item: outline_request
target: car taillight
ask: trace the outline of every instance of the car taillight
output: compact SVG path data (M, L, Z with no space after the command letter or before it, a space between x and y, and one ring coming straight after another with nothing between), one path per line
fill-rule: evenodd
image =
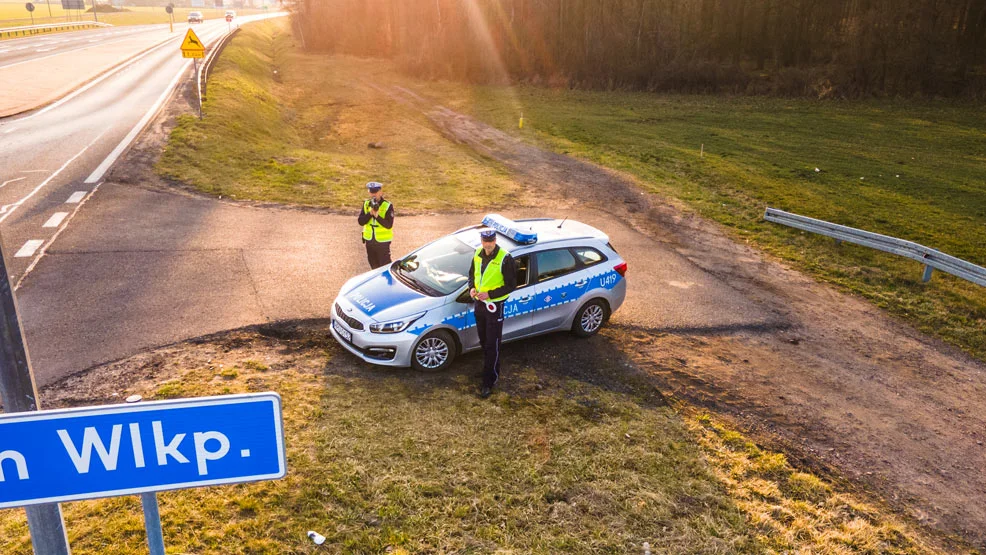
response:
M628 269L628 265L626 262L622 262L624 263L619 264L614 267L614 270L618 272L621 276L625 276L626 273Z

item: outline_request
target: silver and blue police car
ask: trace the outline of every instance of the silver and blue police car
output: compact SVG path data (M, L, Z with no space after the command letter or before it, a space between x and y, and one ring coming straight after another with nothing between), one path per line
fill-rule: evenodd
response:
M504 303L503 341L509 341L566 329L583 338L594 335L625 300L627 264L610 244L608 235L589 225L570 220L541 219L511 220L492 213L484 218L481 225L464 228L428 244L390 265L350 279L342 288L332 307L331 333L342 346L365 361L376 364L434 371L446 369L457 355L480 348L473 308L467 285L469 268L480 245L479 229L485 227L497 230L497 243L515 258L518 287Z

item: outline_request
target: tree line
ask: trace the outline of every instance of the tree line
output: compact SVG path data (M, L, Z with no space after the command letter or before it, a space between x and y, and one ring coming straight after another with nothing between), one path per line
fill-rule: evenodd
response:
M309 50L394 58L405 71L421 77L459 79L474 82L531 82L574 87L744 94L768 94L827 97L855 97L871 95L982 96L986 88L986 0L299 0L295 7L295 28Z

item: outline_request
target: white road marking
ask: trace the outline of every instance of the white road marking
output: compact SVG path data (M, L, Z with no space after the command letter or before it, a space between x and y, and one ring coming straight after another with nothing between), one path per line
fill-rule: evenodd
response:
M0 188L1 188L7 185L7 184L15 182L26 179L26 177L22 177L18 178L12 179L2 182L4 183L0 184Z
M29 240L18 250L14 256L16 258L20 258L33 256L35 252L45 242L42 240Z
M57 212L50 217L42 226L44 228L55 228L59 226L62 222L68 215L68 212Z
M93 81L56 102L28 116L14 120L19 122L24 121L45 113L69 101L108 78L123 70L142 58L173 41L180 39L182 37L171 37L160 44L131 59Z
M65 202L70 204L75 203L79 203L88 193L87 191L75 191Z
M16 130L18 128L16 127L11 127L11 128L4 130L4 134L8 134Z
M47 52L55 49L55 47L51 47L49 48L39 49L35 49L35 52L39 52L37 53L43 52Z
M47 170L21 170L20 174L21 173L46 173L49 171Z
M117 146L90 175L86 179L83 183L90 184L101 180L104 175L118 158L144 128L150 120L155 116L162 105L173 93L176 85L186 72L191 62L184 62L180 70L161 95L144 116L132 129ZM2 217L0 217L0 222L3 222Z
M45 254L48 249L68 226L70 222L75 216L81 208L92 196L91 195L83 200L75 209L72 213L59 229L54 233L49 241L41 250L36 257L26 269L14 287L14 290L20 289L19 288L27 276L35 267ZM102 183L95 185L92 191L93 196Z
M0 208L0 222L2 222L8 217L21 205L29 199L46 185L72 163L72 162L83 154L105 134L107 130L104 129L101 133L80 151L72 157L27 195L15 203L5 205Z
M10 51L10 49L2 49L1 51L0 49L0 53L4 53Z
M4 69L21 65L27 63L35 62L47 59L52 57L74 52L76 52L100 46L112 44L126 40L129 40L127 38L117 39L118 40L109 41L94 45L81 47L47 55L47 56L36 57L18 62L1 66L0 69Z

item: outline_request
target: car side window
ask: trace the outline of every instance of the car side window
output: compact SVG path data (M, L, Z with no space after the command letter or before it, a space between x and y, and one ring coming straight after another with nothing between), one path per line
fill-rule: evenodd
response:
M542 282L567 274L576 270L578 265L576 260L572 253L567 249L555 249L536 253L537 260L538 282Z
M525 287L529 284L530 265L530 257L527 255L523 255L515 259L516 275L516 283L518 289Z
M604 261L606 257L596 249L589 247L579 247L571 249L579 261L584 267L588 267Z

